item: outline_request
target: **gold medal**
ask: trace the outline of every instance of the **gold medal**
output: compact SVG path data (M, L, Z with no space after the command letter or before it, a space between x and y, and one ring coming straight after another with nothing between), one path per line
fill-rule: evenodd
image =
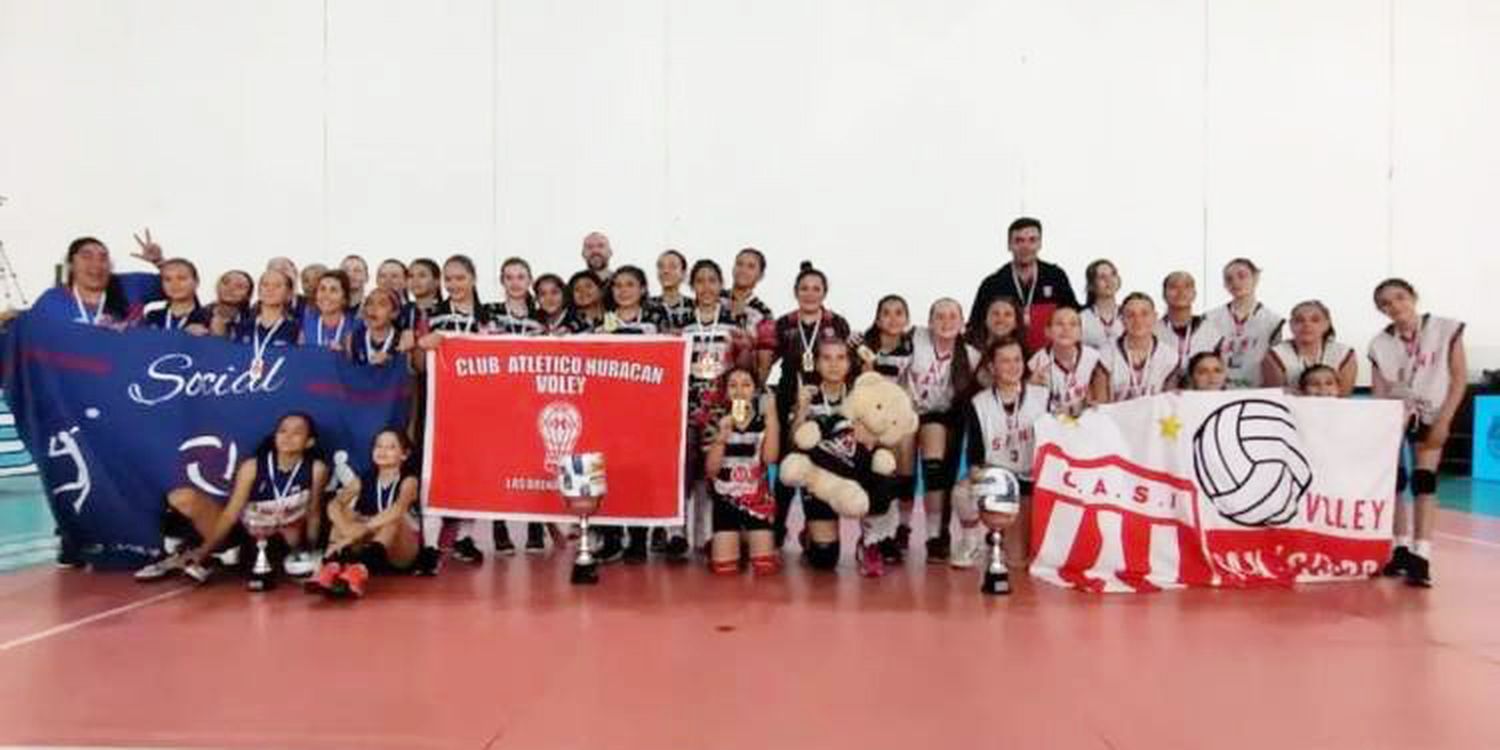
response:
M873 362L876 358L876 353L866 345L860 345L857 351L859 357L866 362Z
M604 316L602 328L606 333L612 333L620 328L621 322L618 316L612 312L607 312Z
M744 399L736 399L732 401L731 412L731 416L737 428L742 429L748 426L751 418L751 405L749 401Z
M254 379L259 380L264 375L264 359L257 357L251 361L249 371Z
M813 352L809 349L804 349L802 356L802 370L805 372L811 373L815 371L815 358Z

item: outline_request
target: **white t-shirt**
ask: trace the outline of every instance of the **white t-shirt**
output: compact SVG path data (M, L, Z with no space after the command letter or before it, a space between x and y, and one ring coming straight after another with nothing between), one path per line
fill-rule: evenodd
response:
M1027 383L1022 388L1017 403L1008 411L1001 401L995 388L988 388L973 397L972 402L984 443L985 465L1008 469L1024 479L1030 479L1035 449L1034 426L1039 419L1048 413L1048 393L1045 387Z
M1283 341L1272 347L1268 354L1271 360L1277 363L1285 374L1286 389L1296 390L1303 372L1314 365L1324 365L1338 371L1354 356L1353 348L1333 340L1324 341L1320 354L1315 358L1309 360L1298 353L1292 341Z
M1118 307L1113 317L1106 321L1097 312L1093 307L1086 307L1080 313L1082 334L1081 339L1084 344L1101 351L1107 349L1118 337L1124 333L1124 323Z
M1141 367L1132 366L1125 347L1125 341L1123 337L1104 353L1103 363L1110 377L1111 395L1113 401L1122 401L1162 393L1172 389L1180 375L1175 352L1158 336L1154 339L1151 353Z
M1463 333L1464 323L1454 320L1424 314L1414 341L1405 341L1396 332L1392 324L1374 337L1369 348L1369 356L1377 372L1393 386L1392 395L1405 401L1410 412L1415 414L1423 424L1434 424L1449 393L1451 376L1449 358L1452 345Z
M1080 345L1077 359L1073 368L1064 368L1054 359L1052 347L1035 352L1028 365L1031 373L1043 373L1049 393L1049 410L1055 414L1080 414L1086 404L1089 394L1089 387L1096 370L1102 366L1100 351L1090 346Z
M1205 318L1224 336L1219 352L1225 361L1228 388L1256 388L1262 384L1262 361L1271 348L1280 341L1284 319L1258 302L1253 312L1244 320L1238 319L1228 304L1209 311Z
M1223 340L1223 332L1205 316L1193 316L1181 332L1164 317L1156 323L1155 333L1160 342L1173 355L1175 366L1182 372L1187 372L1188 364L1193 355L1203 352L1218 351Z
M939 414L951 410L954 394L952 382L952 366L955 359L952 352L945 356L938 356L930 331L924 327L916 327L912 333L912 351L905 377L905 383L919 414ZM977 350L960 339L954 346L965 345L970 367L977 367L980 355Z

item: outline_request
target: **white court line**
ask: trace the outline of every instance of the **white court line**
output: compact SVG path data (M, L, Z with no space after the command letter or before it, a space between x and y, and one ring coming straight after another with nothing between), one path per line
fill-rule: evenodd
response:
M193 585L186 585L111 609L48 628L39 632L13 639L0 644L0 653L67 632L92 623L150 605L180 595L197 587Z
M1435 536L1454 541L1457 541L1484 547L1500 550L1500 543L1477 539L1469 537L1439 532L1435 532Z

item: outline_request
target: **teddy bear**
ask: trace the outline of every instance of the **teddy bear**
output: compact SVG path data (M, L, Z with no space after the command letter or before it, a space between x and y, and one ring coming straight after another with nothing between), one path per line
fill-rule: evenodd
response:
M877 373L869 372L861 374L840 406L838 415L832 418L805 420L792 435L797 451L787 454L781 462L778 477L786 486L806 488L844 517L861 518L869 512L870 498L858 478L866 471L882 477L892 476L896 468L895 456L890 449L918 430L918 418L909 395L902 387ZM872 436L874 445L873 450L865 444Z

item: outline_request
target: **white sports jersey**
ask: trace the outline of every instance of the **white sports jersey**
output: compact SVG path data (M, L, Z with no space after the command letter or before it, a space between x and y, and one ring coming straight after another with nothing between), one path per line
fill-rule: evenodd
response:
M1217 351L1223 342L1223 334L1220 329L1204 316L1194 316L1185 327L1183 332L1179 332L1165 317L1158 321L1155 328L1155 333L1162 346L1172 353L1176 367L1182 372L1186 372L1189 361L1193 355L1203 352Z
M912 352L905 383L919 414L938 414L948 412L953 406L952 364L955 358L951 352L946 356L938 356L930 330L924 327L915 327L912 333ZM971 367L977 366L980 356L977 350L960 339L955 345L965 345Z
M1102 365L1100 352L1091 346L1080 345L1078 357L1074 367L1066 369L1056 362L1051 347L1035 352L1028 365L1031 373L1042 373L1046 380L1046 387L1049 392L1049 412L1056 414L1080 414L1087 403L1090 383L1095 372Z
M972 402L983 439L985 465L1009 469L1023 479L1030 479L1035 445L1034 427L1037 421L1048 413L1048 393L1046 388L1028 383L1022 390L1018 401L1009 410L1002 404L996 388L989 388L973 397Z
M1284 319L1258 302L1252 314L1243 321L1237 318L1228 304L1209 311L1205 318L1224 336L1220 351L1225 363L1228 388L1251 388L1260 387L1262 380L1261 364L1269 349L1280 341Z
M1127 354L1123 337L1103 354L1103 363L1109 374L1112 400L1117 402L1165 392L1175 385L1180 373L1177 363L1177 355L1159 336L1154 339L1151 353L1141 368L1133 367Z
M1097 312L1093 307L1086 307L1080 313L1082 334L1081 338L1083 343L1098 350L1103 351L1113 344L1118 337L1124 333L1124 324L1117 308L1113 317L1106 321Z
M1462 334L1465 325L1460 321L1423 314L1418 334L1413 341L1406 341L1397 334L1393 326L1388 326L1370 342L1369 356L1375 368L1383 378L1393 385L1392 395L1404 399L1410 412L1414 412L1423 424L1434 424L1449 393L1450 381L1449 355L1453 344Z
M1325 365L1337 371L1354 356L1353 348L1333 340L1324 341L1321 352L1316 358L1308 359L1299 354L1292 341L1283 341L1275 345L1267 355L1280 366L1285 374L1285 381L1287 390L1296 390L1302 374L1308 368L1315 365Z

